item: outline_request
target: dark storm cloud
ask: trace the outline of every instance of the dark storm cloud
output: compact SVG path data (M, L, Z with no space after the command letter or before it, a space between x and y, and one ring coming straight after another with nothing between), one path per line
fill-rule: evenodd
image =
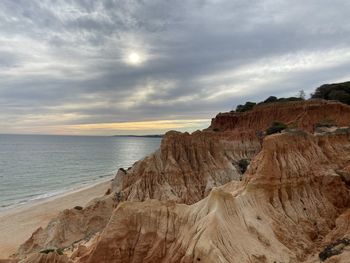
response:
M172 119L208 119L220 111L230 110L233 106L246 100L260 100L270 95L286 96L295 94L301 89L310 92L321 83L343 80L349 77L350 49L350 21L348 17L350 3L344 0L284 1L255 1L251 0L219 1L166 1L162 0L148 1L114 1L110 0L44 1L5 0L0 2L0 127L6 132L18 131L15 126L23 122L29 125L75 124ZM131 65L126 59L131 52L137 52L143 60L140 65Z

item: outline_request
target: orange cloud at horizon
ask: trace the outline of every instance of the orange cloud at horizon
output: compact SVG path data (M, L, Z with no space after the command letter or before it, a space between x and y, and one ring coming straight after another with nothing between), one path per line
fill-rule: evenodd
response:
M128 130L154 130L161 129L178 128L182 128L190 126L195 126L195 124L201 123L208 122L208 119L196 119L194 120L164 120L150 121L128 122L104 123L84 124L74 125L70 125L70 127L75 127L79 129L107 129Z
M183 120L166 120L144 121L126 122L104 123L76 124L48 125L23 125L12 132L15 133L23 133L20 131L27 131L27 133L42 134L50 134L73 135L102 135L125 134L125 132L139 134L154 134L163 133L169 130L189 131L190 132L208 127L210 123L210 119L205 119Z
M150 121L128 122L104 123L83 124L69 125L67 128L84 131L102 131L100 130L109 131L155 131L164 130L194 128L202 128L203 125L207 125L209 121L208 119L197 119L193 120L162 120Z

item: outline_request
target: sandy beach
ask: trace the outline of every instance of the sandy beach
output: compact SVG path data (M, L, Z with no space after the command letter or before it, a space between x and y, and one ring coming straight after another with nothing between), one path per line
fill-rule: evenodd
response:
M45 227L50 220L61 211L68 208L72 208L75 206L85 206L91 199L104 195L110 184L110 180L89 186L57 196L27 204L20 207L14 208L0 213L0 258L7 258L17 250L18 246L28 239L35 230L40 226Z

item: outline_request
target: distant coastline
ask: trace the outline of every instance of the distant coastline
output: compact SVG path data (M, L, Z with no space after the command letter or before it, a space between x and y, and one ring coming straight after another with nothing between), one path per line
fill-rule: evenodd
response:
M156 134L154 135L114 135L111 137L133 137L148 138L162 138L165 136L160 134Z

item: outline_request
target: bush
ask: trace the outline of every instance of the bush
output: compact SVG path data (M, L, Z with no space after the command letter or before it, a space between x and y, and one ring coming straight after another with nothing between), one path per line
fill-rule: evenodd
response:
M285 102L296 101L301 101L305 99L298 97L279 98L278 98L274 96L270 96L265 100L261 102L257 103L248 101L243 105L237 105L235 112L234 110L229 111L232 113L237 112L244 112L252 110L256 105L259 105L271 103L276 103L281 102L281 103Z
M350 94L343 90L332 90L328 95L329 99L334 100L335 100L348 104L350 104Z
M279 133L283 130L287 128L287 125L281 122L273 122L271 126L266 130L266 135L270 135L272 134Z
M257 104L254 102L247 102L243 105L239 105L236 107L236 111L239 112L245 112L253 109L253 107Z
M241 159L238 163L239 169L240 167L240 171L243 175L247 169L250 163L251 162L247 159Z
M264 103L268 103L277 102L278 100L278 98L274 96L272 96L268 97L265 101L262 102Z
M289 102L298 101L302 101L305 99L298 97L289 97L287 98L280 98L279 97L278 102Z
M344 83L326 84L321 86L317 88L311 97L314 98L319 98L327 100L336 100L350 105L350 82L342 82Z
M271 96L269 97L265 100L262 102L258 103L259 105L264 104L280 102L282 103L285 102L300 101L304 100L303 98L299 97L298 97L278 98L274 96Z

